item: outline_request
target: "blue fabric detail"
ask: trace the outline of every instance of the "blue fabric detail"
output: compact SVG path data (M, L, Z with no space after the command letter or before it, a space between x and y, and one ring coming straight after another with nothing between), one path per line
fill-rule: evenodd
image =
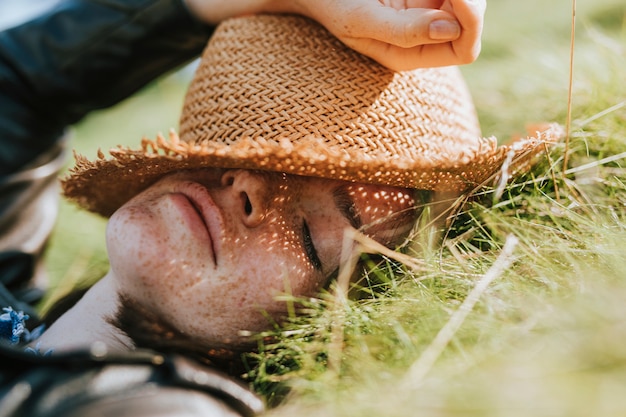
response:
M2 308L5 313L0 315L0 337L9 340L11 344L16 344L20 342L21 337L26 330L25 327L25 321L30 317L21 311L16 311L11 307Z
M15 311L11 306L1 309L5 312L0 315L0 339L8 340L11 344L26 343L36 339L43 333L44 327L43 325L39 326L31 331L26 328L25 323L29 318L29 316L21 311Z

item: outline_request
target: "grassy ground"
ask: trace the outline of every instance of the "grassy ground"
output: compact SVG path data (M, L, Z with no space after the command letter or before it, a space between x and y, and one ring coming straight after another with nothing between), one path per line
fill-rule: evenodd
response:
M259 354L249 356L249 382L272 401L283 397L289 388L288 400L270 415L499 416L626 416L626 261L626 112L626 8L622 0L578 1L572 125L567 168L563 169L564 144L555 147L532 172L509 185L499 197L489 187L472 197L446 228L434 231L424 224L406 252L417 260L414 269L391 260L374 268L361 284L367 297L343 302L330 294L307 302L310 316L294 318L291 323L266 335ZM571 3L563 0L556 2L501 0L489 3L482 55L478 62L463 68L475 98L484 133L504 139L523 131L526 123L541 121L566 123ZM175 125L183 91L179 77L168 77L117 108L95 115L76 127L76 146L92 156L94 144L129 142ZM103 222L65 205L49 256L51 275L60 283L84 277L96 277L106 269L102 236Z

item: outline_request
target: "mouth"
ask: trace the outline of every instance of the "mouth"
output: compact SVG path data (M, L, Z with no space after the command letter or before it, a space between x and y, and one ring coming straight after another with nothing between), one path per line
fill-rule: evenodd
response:
M191 199L189 199L189 201L192 207L196 212L200 220L203 224L205 230L206 230L209 240L211 244L211 248L213 249L214 246L213 243L212 235L211 235L209 227L205 218L201 207L199 207L195 201ZM215 251L213 250L212 250L213 254L213 257L216 264L216 262Z
M181 211L189 229L192 234L202 240L207 241L212 257L213 263L217 266L219 247L220 235L223 229L223 222L220 211L213 201L207 190L203 185L193 182L189 182L182 185L179 190L171 195Z

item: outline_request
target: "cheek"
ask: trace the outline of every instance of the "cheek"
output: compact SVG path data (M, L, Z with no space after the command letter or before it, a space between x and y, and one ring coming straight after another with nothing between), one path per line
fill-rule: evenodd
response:
M225 234L226 238L221 242L221 246L231 249L220 258L220 271L230 271L232 275L239 277L236 281L255 291L271 290L275 291L283 291L287 288L297 289L292 284L300 285L312 281L311 276L314 270L308 261L302 247L302 237L293 230L297 228L280 219L272 219L267 226L256 229L250 229L244 232L229 231Z
M272 319L279 321L285 317L287 310L286 302L278 297L286 293L302 296L309 295L317 288L306 279L294 279L296 272L289 273L276 256L271 263L265 257L260 264L251 256L249 262L242 262L236 276L220 276L189 289L180 295L178 306L172 298L168 311L174 321L174 325L185 333L213 343L225 344L236 343L240 338L240 331L260 332L270 328Z
M220 271L230 271L230 275L219 280L227 290L229 297L235 304L237 308L255 305L276 310L276 305L284 306L284 301L276 301L276 296L287 293L297 296L308 296L318 289L322 280L321 276L308 262L299 243L288 237L289 233L281 231L240 240L231 256L223 260Z
M186 301L186 313L178 315L179 325L185 327L191 334L205 334L209 331L214 339L224 340L235 338L240 330L260 331L266 329L270 324L266 316L268 314L276 319L283 317L287 310L287 303L280 296L286 294L301 297L314 295L323 281L321 275L313 270L297 253L293 244L277 237L272 234L239 240L236 249L230 257L221 260L219 271L212 275L211 279L189 289L180 297Z

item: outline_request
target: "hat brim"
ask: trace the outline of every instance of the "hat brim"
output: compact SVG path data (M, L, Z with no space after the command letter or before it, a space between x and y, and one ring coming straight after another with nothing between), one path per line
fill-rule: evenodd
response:
M212 144L200 146L180 141L176 132L171 132L168 140L160 136L154 141L143 139L141 149L119 147L111 150L108 158L100 151L97 159L91 161L75 153L76 165L62 181L63 192L65 196L87 210L108 217L133 197L168 174L176 171L209 168L232 168L262 170L373 184L382 184L407 188L460 193L477 186L497 175L506 160L510 174L523 169L545 145L558 141L563 131L556 125L548 125L546 129L528 137L520 139L509 145L497 146L494 138L480 139L481 145L475 155L469 155L457 161L431 161L422 159L409 163L400 159L396 160L368 154L357 157L317 145L311 140L289 145L272 143L260 145L258 141L244 139L233 145L221 144Z

